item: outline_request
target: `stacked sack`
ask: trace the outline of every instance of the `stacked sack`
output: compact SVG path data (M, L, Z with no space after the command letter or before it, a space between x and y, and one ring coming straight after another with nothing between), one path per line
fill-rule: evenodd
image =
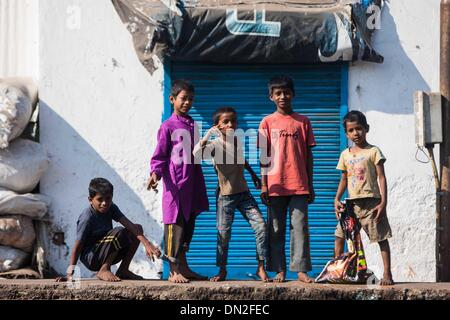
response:
M0 273L18 269L31 264L34 252L36 256L36 241L40 232L36 229L37 221L44 219L48 210L49 199L42 195L31 193L36 187L49 165L49 159L46 152L39 143L29 140L20 138L29 123L32 114L33 108L37 103L37 88L27 79L9 78L0 80Z

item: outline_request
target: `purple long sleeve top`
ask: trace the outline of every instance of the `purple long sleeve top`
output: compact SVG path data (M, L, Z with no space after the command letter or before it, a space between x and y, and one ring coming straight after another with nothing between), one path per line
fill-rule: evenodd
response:
M176 222L179 213L182 212L185 221L189 221L193 217L197 216L201 212L209 210L209 206L203 173L200 164L195 164L192 151L195 144L194 137L199 137L198 133L194 136L194 132L198 130L193 120L190 116L180 116L173 114L170 118L163 122L157 134L158 143L151 159L151 173L155 173L163 180L163 198L162 207L164 224L172 224Z

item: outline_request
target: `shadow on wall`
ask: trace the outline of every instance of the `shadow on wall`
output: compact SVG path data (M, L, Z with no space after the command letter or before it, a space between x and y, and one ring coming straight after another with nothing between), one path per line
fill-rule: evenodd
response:
M42 127L47 126L53 130L47 136L55 134L59 138L51 138L52 146L46 145L46 135L41 128L41 136L42 142L47 149L51 160L50 168L41 181L41 187L44 193L51 194L53 201L50 211L52 236L54 231L63 231L66 235L66 247L51 244L49 252L50 266L60 273L65 273L65 268L69 265L70 253L75 240L77 220L82 211L89 205L88 199L88 186L91 179L95 177L103 177L109 180L114 186L114 201L125 215L133 222L141 224L148 239L161 245L163 234L162 224L149 214L159 210L157 197L148 192L148 196L153 198L149 209L146 208L140 197L94 149L88 142L83 139L75 129L48 106L46 102L40 100L40 114ZM156 277L162 273L162 263L149 262L141 245L138 250L131 266L132 271L147 277L151 274ZM78 261L77 265L81 267L81 277L87 277L95 275ZM145 188L144 182L147 176L146 171L133 176L142 176L143 183L141 187ZM105 141L104 144L112 144L112 141Z
M379 64L360 62L356 62L352 64L350 80L349 95L352 108L363 111L376 111L391 114L409 114L413 113L413 92L419 90L428 91L431 89L409 56L414 55L421 55L425 58L430 58L420 51L423 49L419 39L411 52L406 52L398 33L396 22L391 13L391 6L390 1L385 1L387 2L382 12L381 23L381 29L374 33L374 38L372 42L377 50L383 55L385 59L383 64ZM438 32L439 26L437 21L436 27ZM435 65L437 73L439 66Z

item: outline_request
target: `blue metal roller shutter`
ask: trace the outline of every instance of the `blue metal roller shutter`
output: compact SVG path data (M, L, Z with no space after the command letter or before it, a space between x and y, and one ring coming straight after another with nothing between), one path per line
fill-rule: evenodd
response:
M309 218L311 249L313 268L312 275L317 275L333 255L335 221L333 206L333 201L340 177L335 167L338 160L341 147L347 145L340 126L342 115L346 110L346 65L229 65L182 63L173 63L170 69L170 79L188 79L194 84L196 91L194 106L189 114L202 125L202 134L212 125L211 114L220 106L234 106L238 112L238 127L244 130L257 129L263 117L274 112L274 104L268 99L267 82L273 75L288 74L295 80L296 96L293 104L295 111L308 116L311 120L318 146L313 149L316 202L309 207ZM211 276L218 271L215 265L216 255L216 207L215 190L217 183L217 178L210 161L202 164L208 191L210 211L202 213L197 220L195 232L188 256L190 266L196 271ZM232 230L232 238L229 249L228 272L230 279L247 279L256 270L256 249L253 231L240 213L236 212ZM252 160L251 164L255 171L259 172L258 166L254 161L257 157L256 148L250 148L249 144L256 145L256 136L246 140L246 158ZM250 176L246 172L246 177L252 192L266 218L266 207L260 203L259 194L251 182ZM289 225L288 223L286 247L287 259L289 262ZM288 273L288 278L295 278L295 274Z

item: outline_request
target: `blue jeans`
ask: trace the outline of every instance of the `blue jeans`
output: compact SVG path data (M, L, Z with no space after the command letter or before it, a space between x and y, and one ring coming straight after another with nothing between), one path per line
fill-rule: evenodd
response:
M307 272L312 270L310 251L308 217L308 204L306 195L293 195L291 196L276 196L270 197L270 205L268 213L268 231L269 253L267 261L267 269L270 271L280 272L286 270L285 241L286 243L286 223L288 210L290 217L290 270L294 272Z
M227 263L229 242L231 238L231 228L234 218L235 210L238 209L249 223L254 231L256 239L257 259L259 261L265 261L267 254L267 237L266 224L260 211L258 205L249 191L231 195L219 195L217 203L217 228L218 232L217 237L217 266L221 267L225 267Z

